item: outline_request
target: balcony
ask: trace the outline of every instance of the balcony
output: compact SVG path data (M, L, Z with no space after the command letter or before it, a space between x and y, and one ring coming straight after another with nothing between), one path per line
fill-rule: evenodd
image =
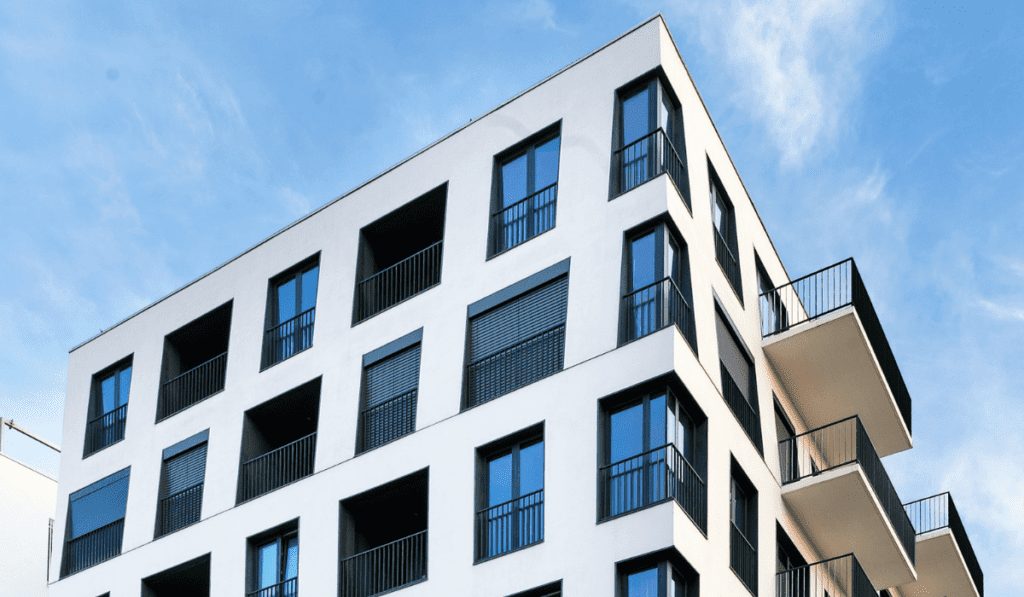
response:
M916 532L916 567L918 575L917 581L900 587L900 593L917 597L984 597L983 574L971 544L950 494L944 493L906 504L905 508Z
M756 402L750 402L743 393L729 372L725 364L720 361L720 372L722 380L723 398L758 452L763 456L763 443L759 411Z
M265 369L311 347L312 343L315 319L315 306L296 316L270 328L264 332L262 363Z
M742 281L738 259L722 234L717 228L714 228L714 235L716 259L730 284L734 290L741 303L743 303Z
M165 337L160 391L157 409L157 422L200 402L224 389L232 303L230 302L208 313Z
M679 192L688 211L692 211L688 195L684 190L688 188L686 179L687 173L683 162L663 129L659 128L614 152L615 166L619 184L619 194L625 193L662 174L667 173Z
M878 590L915 581L915 543L913 527L860 419L852 416L844 420L782 441L778 446L782 476L782 497L823 557L830 558L853 552Z
M706 483L691 465L679 452L674 445L666 445L627 459L601 467L599 473L601 492L601 503L600 516L602 520L615 517L669 500L675 500L686 514L703 533L707 533L707 490Z
M432 190L361 229L356 269L356 285L353 309L353 326L372 317L439 284L441 279L442 254L447 188L446 184Z
M251 409L245 413L243 420L241 459L236 500L238 504L255 498L313 474L315 459L318 416L321 380L317 378Z
M757 595L757 579L758 575L757 558L757 550L737 527L734 523L730 523L730 566L739 578L753 595Z
M247 593L247 597L298 597L298 578L292 578L268 587Z
M629 293L622 298L621 337L627 342L643 337L671 325L676 326L696 355L697 349L693 309L675 282L670 277Z
M413 390L389 399L377 405L367 408L362 412L360 453L379 447L415 431L415 424L417 401L417 390Z
M177 597L185 595L192 597L210 597L210 553L200 557L142 579L142 597Z
M126 421L127 403L88 422L86 426L86 438L84 454L88 455L124 439Z
M158 537L165 535L198 522L200 518L204 485L201 483L169 496L160 500L158 506L158 527L156 535Z
M775 597L877 597L877 593L854 555L849 554L838 557L776 573Z
M124 519L122 518L76 538L66 542L62 562L61 578L65 577L120 555L122 546Z
M467 368L467 405L471 407L479 405L561 371L563 367L564 353L565 325L561 324L548 329L501 351L484 357L470 363Z
M477 535L478 539L476 560L480 561L491 558L541 542L544 537L544 491L540 490L483 510L477 513Z
M538 235L555 227L557 192L558 183L554 183L519 201L504 208L491 216L491 232L490 236L492 240L491 255L496 255L512 248Z
M879 455L883 456L909 449L912 445L911 426L911 400L899 368L853 259L846 260L760 295L760 309L763 349L786 388L791 399L809 427L822 426L836 420L856 415L860 417Z
M370 597L393 591L426 580L428 547L427 514L428 472L423 470L348 499L341 502L340 580L339 597Z

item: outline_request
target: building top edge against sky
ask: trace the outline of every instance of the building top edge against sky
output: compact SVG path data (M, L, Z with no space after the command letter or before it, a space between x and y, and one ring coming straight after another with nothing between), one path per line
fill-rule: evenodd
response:
M158 304L179 293L310 218L359 192L381 178L441 145L468 128L473 126L532 91L612 46L653 21L659 22L672 42L672 48L681 63L707 117L719 138L731 166L744 192L744 197L751 205L772 246L773 250L785 273L785 265L775 247L754 202L750 197L742 178L732 159L727 147L722 139L686 64L674 41L663 15L659 12L614 39L527 88L505 101L412 154L305 215L295 220L233 257L99 332L93 336L71 347L68 352L73 352L92 342ZM785 281L791 279L786 272Z

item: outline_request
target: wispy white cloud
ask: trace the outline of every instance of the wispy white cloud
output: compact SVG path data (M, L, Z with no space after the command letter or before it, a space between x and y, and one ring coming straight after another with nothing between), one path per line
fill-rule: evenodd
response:
M1024 322L1024 307L1020 307L998 303L981 297L978 301L978 305L991 316L999 320Z
M813 150L820 150L842 124L849 108L861 87L861 63L885 44L885 26L879 17L882 11L880 0L703 0L674 2L671 7L697 26L699 38L711 56L720 56L738 91L733 97L736 103L763 123L781 154L782 163L788 166L801 165Z
M517 23L530 26L535 26L553 31L564 32L569 32L556 21L556 6L548 0L515 0L500 4L500 12L505 22Z

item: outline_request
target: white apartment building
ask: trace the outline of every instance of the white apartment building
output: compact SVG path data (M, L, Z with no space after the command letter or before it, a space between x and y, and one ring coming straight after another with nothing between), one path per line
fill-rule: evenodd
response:
M50 597L148 596L363 597L398 591L404 597L452 595L483 597L876 596L982 596L982 574L948 493L904 506L879 457L912 448L910 396L852 258L803 277L787 274L686 69L660 14L373 179L71 351Z
M52 526L58 486L57 481L40 470L38 459L26 458L23 450L10 450L8 446L12 439L45 444L45 448L59 451L56 447L7 419L0 417L0 597L47 597L48 567L52 545Z

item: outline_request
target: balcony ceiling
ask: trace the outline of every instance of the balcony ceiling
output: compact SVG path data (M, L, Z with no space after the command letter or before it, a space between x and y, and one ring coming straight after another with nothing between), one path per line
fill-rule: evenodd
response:
M914 568L903 549L895 532L859 465L854 463L782 486L782 495L786 504L819 550L822 560L853 553L876 589L883 589L916 581Z
M762 346L794 404L810 430L855 415L859 416L879 456L884 456L912 448L912 440L854 309L851 305L819 319L798 324L788 331L764 338Z
M966 563L958 547L951 530L947 527L918 536L916 544L916 568L918 575L917 581L899 587L900 593L906 597L980 597L968 570Z

